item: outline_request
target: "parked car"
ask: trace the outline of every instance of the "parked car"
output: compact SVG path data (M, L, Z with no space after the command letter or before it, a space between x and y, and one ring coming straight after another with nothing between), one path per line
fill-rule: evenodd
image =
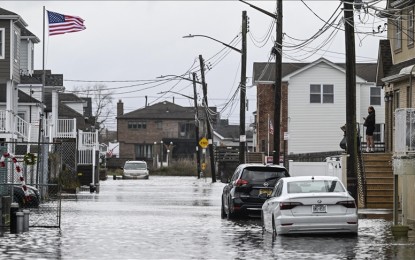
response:
M28 193L27 197L25 193L22 186L13 186L13 194L14 202L18 203L20 208L35 208L39 207L40 201L40 197L38 189L32 186L28 185L26 185Z
M327 176L300 176L300 177L281 178L276 185L274 191L262 206L262 222L264 230L271 232L275 235L310 233L344 233L357 234L358 230L358 219L356 203L354 199L346 190L343 184L337 177Z
M147 163L144 161L126 161L123 167L123 171L122 176L123 179L148 179L149 177L149 171L147 167Z
M253 164L242 164L237 167L228 184L223 187L221 213L221 217L231 219L238 216L256 214L260 216L261 208L267 197L259 195L264 194L272 195L271 194L276 183L281 177L290 177L287 171L283 166L275 165Z

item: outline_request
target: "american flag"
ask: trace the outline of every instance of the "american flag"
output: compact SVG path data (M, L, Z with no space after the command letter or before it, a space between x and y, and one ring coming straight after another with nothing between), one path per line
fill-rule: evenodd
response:
M272 134L274 133L274 130L271 120L269 120L269 133Z
M49 34L50 36L55 35L85 30L86 28L83 23L85 21L81 18L76 16L65 15L49 11L47 11L48 15L49 27Z

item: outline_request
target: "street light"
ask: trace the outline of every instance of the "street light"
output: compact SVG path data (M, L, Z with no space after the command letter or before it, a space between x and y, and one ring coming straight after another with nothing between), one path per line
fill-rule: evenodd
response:
M197 102L196 83L203 84L200 82L196 81L196 72L191 75L193 76L193 80L181 76L173 75L167 75L158 77L158 78L173 77L179 78L193 82L194 96L195 97L188 96L178 92L170 91L159 92L159 94L172 93L180 95L187 98L192 99L194 100L195 114L195 135L196 147L197 167L197 175L200 179L201 167L200 151L199 146L199 125L198 121L199 119Z
M245 103L246 95L246 56L247 50L246 45L247 23L247 18L246 11L242 11L242 46L240 50L230 45L209 36L200 34L194 35L190 34L186 36L183 36L183 38L187 38L202 37L210 39L219 43L241 54L241 70L240 93L240 128L239 149L239 163L241 164L245 163L245 148L246 150L245 144L246 140L245 125L245 119L246 101Z

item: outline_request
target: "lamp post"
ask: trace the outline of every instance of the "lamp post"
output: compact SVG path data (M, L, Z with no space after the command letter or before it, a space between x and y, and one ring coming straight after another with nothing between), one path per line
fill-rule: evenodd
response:
M183 38L187 38L202 37L210 39L219 43L241 54L241 69L240 92L240 128L239 149L239 163L241 164L245 163L245 149L246 149L245 145L246 141L245 124L246 99L246 68L247 50L246 45L247 23L247 18L246 11L242 11L242 48L238 49L230 45L209 36L200 34L183 36Z
M193 83L194 97L189 96L184 94L172 91L167 91L161 92L158 94L170 93L168 92L180 95L187 98L192 99L194 100L195 114L195 139L196 143L195 150L196 148L197 169L197 173L198 179L200 178L201 168L201 162L199 144L199 138L200 140L199 131L199 116L198 112L197 100L196 83L201 84L203 84L201 82L197 81L196 80L196 73L192 73L193 78L192 80L181 76L174 75L170 75L160 76L160 78L169 77L175 77L190 81L194 82Z

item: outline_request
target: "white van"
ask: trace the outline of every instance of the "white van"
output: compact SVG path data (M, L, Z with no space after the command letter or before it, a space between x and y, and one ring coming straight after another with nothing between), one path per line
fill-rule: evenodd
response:
M144 161L126 161L123 168L123 174L122 178L125 179L148 179L149 177L149 172L147 167L147 163Z

